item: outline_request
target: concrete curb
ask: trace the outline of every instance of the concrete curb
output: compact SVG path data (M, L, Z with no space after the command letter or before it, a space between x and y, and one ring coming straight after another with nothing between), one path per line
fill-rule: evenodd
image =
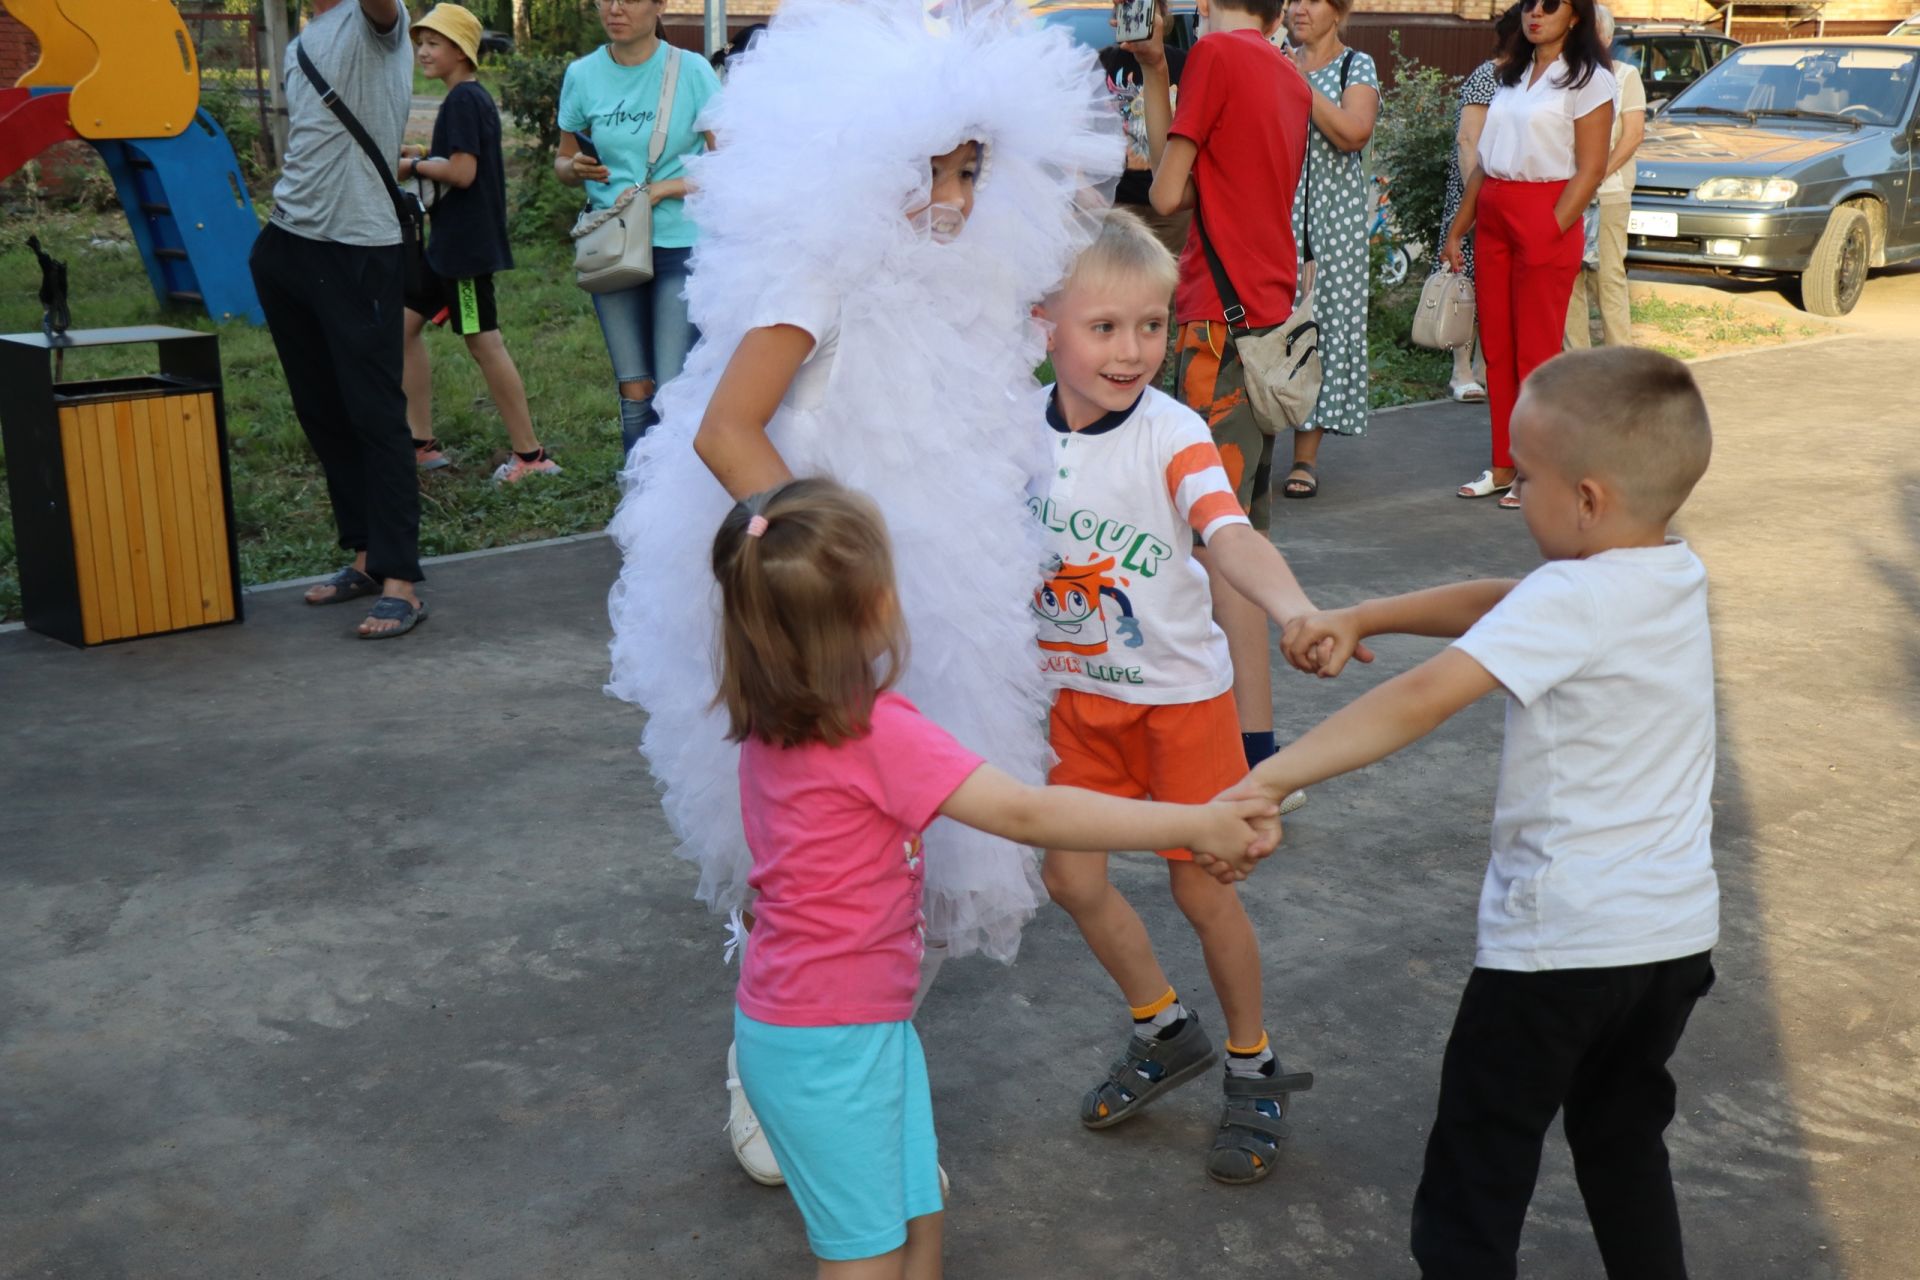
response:
M450 564L514 553L568 545L608 537L605 529L586 533L426 558L422 560L423 565ZM321 583L333 575L326 574L243 586L243 595L251 596L273 591L305 587ZM0 623L0 634L26 629L23 621Z

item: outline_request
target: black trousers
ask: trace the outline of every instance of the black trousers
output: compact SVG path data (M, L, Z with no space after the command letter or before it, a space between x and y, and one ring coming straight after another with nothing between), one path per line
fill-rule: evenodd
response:
M1519 1242L1548 1127L1561 1109L1578 1182L1608 1276L1616 1280L1681 1280L1685 1274L1680 1227L1663 1133L1675 1113L1675 1085L1666 1067L1695 1004L1715 979L1709 953L1639 966L1534 972L1473 970L1444 1055L1440 1096L1412 1218L1412 1250L1427 1280L1509 1280L1516 1276Z
M367 554L367 573L375 579L423 580L418 560L419 490L403 385L403 273L400 247L367 247L308 240L270 223L257 239L250 262L253 279L287 381L295 413L324 471L342 548Z

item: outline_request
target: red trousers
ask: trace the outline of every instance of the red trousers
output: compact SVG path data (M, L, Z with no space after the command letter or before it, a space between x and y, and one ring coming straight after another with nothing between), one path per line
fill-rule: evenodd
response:
M1553 209L1564 188L1565 182L1514 182L1487 177L1482 182L1475 217L1475 291L1481 340L1487 368L1487 387L1492 429L1492 462L1496 468L1511 468L1510 421L1522 382L1536 368L1562 351L1568 305L1584 250L1583 226L1579 218L1563 233L1557 226Z

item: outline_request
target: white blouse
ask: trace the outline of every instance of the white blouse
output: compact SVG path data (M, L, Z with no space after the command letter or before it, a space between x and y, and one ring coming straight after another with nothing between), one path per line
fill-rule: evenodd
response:
M1488 177L1529 183L1563 181L1575 175L1574 123L1600 107L1613 104L1617 90L1616 78L1609 70L1596 67L1584 88L1566 87L1569 70L1563 57L1529 86L1533 70L1529 66L1516 86L1499 86L1489 108L1478 144L1479 163Z

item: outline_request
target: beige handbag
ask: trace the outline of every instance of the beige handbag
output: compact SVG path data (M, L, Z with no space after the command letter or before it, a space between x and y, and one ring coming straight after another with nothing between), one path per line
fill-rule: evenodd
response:
M1416 346L1435 350L1457 350L1470 346L1474 340L1475 318L1474 285L1464 274L1442 268L1430 275L1423 286L1412 324L1411 339Z
M664 152L678 74L680 51L670 45L654 130L649 143L646 183L623 190L609 209L583 209L570 233L574 243L576 283L587 292L598 294L615 292L650 282L654 274L651 236L652 202L647 190L654 170Z
M1256 425L1267 437L1298 429L1309 421L1317 405L1323 379L1323 367L1319 349L1319 326L1314 316L1313 287L1316 271L1310 233L1306 236L1301 291L1291 314L1279 325L1257 328L1247 325L1245 310L1205 230L1202 212L1196 208L1194 225L1222 304L1229 337L1243 371L1243 382Z

